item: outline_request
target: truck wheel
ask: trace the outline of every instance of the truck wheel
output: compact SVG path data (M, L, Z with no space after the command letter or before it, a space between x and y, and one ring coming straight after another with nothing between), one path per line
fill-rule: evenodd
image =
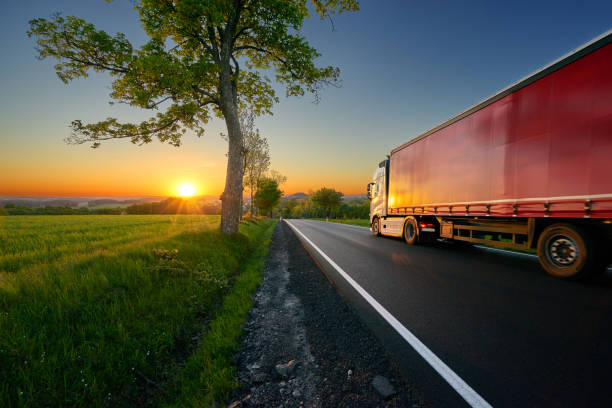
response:
M596 270L599 262L596 262L595 246L586 230L578 226L570 224L554 224L546 228L541 234L538 240L537 250L540 263L545 270L554 277L571 280L579 280L584 279L592 275Z
M412 217L408 217L404 224L404 238L406 242L411 245L415 245L418 244L418 228L416 220Z
M374 236L379 236L381 235L380 230L380 222L378 217L377 217L373 219L371 226L371 231Z

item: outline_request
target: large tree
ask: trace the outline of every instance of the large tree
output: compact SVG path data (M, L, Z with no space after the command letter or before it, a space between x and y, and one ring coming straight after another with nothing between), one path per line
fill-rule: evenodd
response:
M304 20L312 11L322 18L337 12L358 10L358 0L142 0L136 4L143 27L151 40L136 50L123 34L111 35L76 17L55 16L49 20L42 18L31 20L28 35L36 37L40 58L53 57L59 61L55 68L60 79L67 83L75 78L87 77L89 70L109 72L113 77L111 98L119 102L159 111L152 118L139 123L120 123L115 117L87 125L78 119L72 122L71 143L90 143L96 148L102 140L126 138L137 144L149 143L153 138L178 146L182 137L189 129L201 137L204 127L213 114L225 119L228 135L228 160L225 189L222 195L221 230L226 233L237 233L239 222L243 172L243 141L238 114L239 108L247 108L259 114L270 113L271 105L278 100L265 72L273 70L277 81L286 85L286 94L300 96L309 91L317 98L322 85L337 83L339 70L333 67L318 67L314 61L319 55L300 32Z

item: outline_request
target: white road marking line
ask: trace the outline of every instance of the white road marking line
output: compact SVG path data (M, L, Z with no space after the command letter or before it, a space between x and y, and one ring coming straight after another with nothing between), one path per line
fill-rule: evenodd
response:
M461 397L473 408L492 408L492 406L485 400L427 347L355 281L339 266L288 220L284 220L287 224L326 260L388 323L420 354L430 366L435 369Z

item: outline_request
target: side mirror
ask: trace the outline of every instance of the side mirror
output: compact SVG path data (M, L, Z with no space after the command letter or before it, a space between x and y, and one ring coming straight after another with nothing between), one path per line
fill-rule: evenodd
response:
M367 195L366 193L367 198L371 200L372 196L371 195L371 188L373 184L374 183L368 183L367 187L366 191L367 189Z

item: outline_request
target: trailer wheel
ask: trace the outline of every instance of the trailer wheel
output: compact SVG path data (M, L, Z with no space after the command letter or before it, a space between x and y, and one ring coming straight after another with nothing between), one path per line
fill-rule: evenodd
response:
M540 263L545 270L551 275L558 278L572 280L581 280L589 277L596 271L598 263L595 251L595 247L590 236L586 230L578 226L570 224L555 224L547 227L541 234L538 240L537 252Z
M408 217L404 224L404 229L403 233L405 241L410 245L414 245L418 244L418 238L419 240L418 231L418 226L416 220L412 217Z
M377 217L375 217L372 222L371 227L371 231L374 236L379 236L381 235L380 230L380 219Z

